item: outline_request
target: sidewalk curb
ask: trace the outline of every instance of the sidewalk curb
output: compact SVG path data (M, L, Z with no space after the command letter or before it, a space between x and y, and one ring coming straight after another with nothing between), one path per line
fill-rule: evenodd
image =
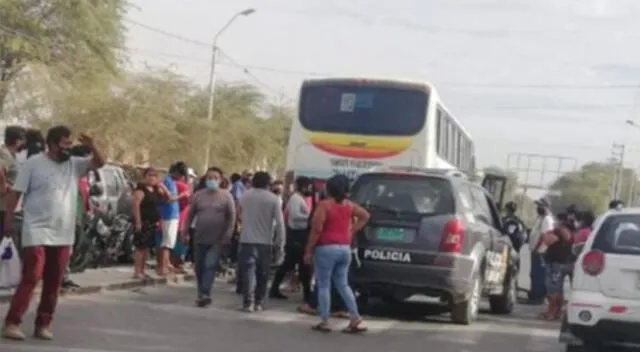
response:
M155 286L163 286L182 283L180 282L190 282L195 280L195 274L177 274L168 278L164 277L151 278L140 280L129 279L125 281L115 282L102 284L90 285L68 290L62 290L60 294L61 297L77 296L94 294L111 291L127 290L144 287ZM9 303L12 297L12 293L0 293L0 304ZM38 287L34 293L33 297L35 298L39 297L40 287Z

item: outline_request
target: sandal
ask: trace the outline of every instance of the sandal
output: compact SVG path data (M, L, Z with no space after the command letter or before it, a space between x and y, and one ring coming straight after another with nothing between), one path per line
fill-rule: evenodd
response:
M360 334L365 332L369 330L368 329L367 327L361 326L362 325L362 321L360 320L354 323L350 323L346 328L342 330L343 333L350 334Z
M332 331L328 324L323 322L316 325L312 326L312 330L325 333L328 333Z

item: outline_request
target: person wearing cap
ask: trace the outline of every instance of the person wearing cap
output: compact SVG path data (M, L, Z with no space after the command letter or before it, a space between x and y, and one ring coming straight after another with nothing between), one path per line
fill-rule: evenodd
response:
M531 259L530 276L531 282L529 296L529 302L532 304L543 304L546 296L546 288L545 281L546 273L544 257L547 247L542 240L544 236L552 232L555 226L555 222L551 210L551 204L547 199L541 198L535 202L537 206L537 217L529 237L529 247L531 251Z

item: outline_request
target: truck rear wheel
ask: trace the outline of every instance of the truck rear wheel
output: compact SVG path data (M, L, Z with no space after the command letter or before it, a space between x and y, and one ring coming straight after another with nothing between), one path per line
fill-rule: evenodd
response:
M472 291L467 300L452 304L451 316L452 320L455 324L468 325L477 319L481 293L481 278L475 273L472 285Z
M502 295L493 295L489 297L490 308L491 314L510 314L513 310L515 306L517 297L517 281L515 276L512 273L507 280L504 286L504 291Z

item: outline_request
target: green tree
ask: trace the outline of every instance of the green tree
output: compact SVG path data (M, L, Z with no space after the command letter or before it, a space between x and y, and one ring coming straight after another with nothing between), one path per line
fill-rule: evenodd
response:
M57 94L54 100L55 123L63 122L94 135L103 146L112 160L126 163L147 164L164 167L177 160L182 160L199 169L202 163L209 132L212 132L211 163L229 171L250 168L267 168L275 170L284 163L284 147L288 138L291 117L281 113L276 115L272 106L265 103L266 99L263 93L254 86L239 82L223 83L218 86L216 100L217 109L212 122L207 120L208 95L206 90L190 82L184 77L167 70L151 70L129 74L127 80L123 80L106 89L89 85ZM277 111L292 111L289 107L283 106ZM53 123L46 119L45 124Z
M568 205L575 204L580 208L590 209L596 212L601 212L605 210L609 199L611 184L617 169L617 163L609 162L594 162L583 165L580 170L567 173L558 178L553 184L551 188L557 195L550 196L555 212L564 211ZM638 176L634 170L630 169L624 169L622 178L621 197L626 202L632 184L637 184L637 180ZM636 186L635 191L632 190L632 199L638 199L638 189Z
M98 77L112 76L118 70L124 39L124 28L121 23L121 19L126 10L127 4L126 0L2 0L0 5L0 114L12 85L18 77L24 74L38 72L42 68L47 74L43 76L56 83L83 80L95 84Z

